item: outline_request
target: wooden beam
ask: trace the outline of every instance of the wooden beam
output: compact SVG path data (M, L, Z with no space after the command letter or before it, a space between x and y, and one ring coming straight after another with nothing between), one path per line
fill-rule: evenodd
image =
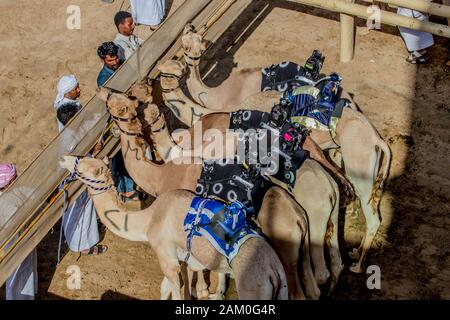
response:
M424 21L420 21L416 19L399 15L394 13L381 10L381 23L408 28L421 31L428 32L432 34L445 37L450 38L450 27L435 23ZM326 1L320 0L286 0L288 1L303 4L327 10L351 15L365 19L368 19L371 14L367 12L367 6L347 2L340 0L330 0Z
M349 15L342 13L340 15L340 61L345 63L349 62L353 60L355 47L355 20L354 16ZM347 0L345 1L353 3L355 0Z
M377 2L381 2L400 7L407 8L437 16L446 18L450 18L450 3L439 4L424 0L377 0ZM446 1L448 0L444 0L442 2Z

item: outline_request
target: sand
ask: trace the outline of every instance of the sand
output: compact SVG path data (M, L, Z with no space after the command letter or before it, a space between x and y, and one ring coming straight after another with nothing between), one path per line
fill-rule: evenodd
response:
M366 284L368 274L355 275L348 271L349 261L347 253L351 247L358 244L364 232L364 220L361 215L356 219L341 213L340 245L346 268L332 297L338 299L450 299L450 234L450 176L448 157L450 149L450 135L449 74L441 67L448 55L444 39L437 39L437 44L432 50L433 64L419 67L405 63L406 51L396 29L385 27L380 31L366 32L363 20L359 22L355 60L347 64L339 63L339 25L335 14L274 0L275 7L263 14L231 50L227 50L234 39L253 18L264 1L256 1L227 32L204 58L220 62L207 81L211 85L217 85L226 78L232 68L260 67L286 60L302 63L314 49L319 49L326 55L325 72L336 71L344 77L344 89L353 94L357 104L391 147L393 157L390 176L381 204L382 224L366 264L379 266L382 274L381 290L368 290ZM0 41L3 53L0 68L0 160L15 162L21 172L57 132L53 104L57 78L63 74L74 73L79 78L82 91L81 103L88 101L94 93L96 77L101 64L96 55L96 48L102 42L113 38L115 30L111 19L123 1L108 4L98 1L41 0L40 5L31 7L26 0L3 0L0 4L0 12L9 12L0 28ZM102 243L109 245L109 251L101 256L82 257L67 251L61 264L55 268L58 230L55 226L55 232L48 235L38 247L39 299L158 299L162 275L155 254L148 245L120 239L107 231ZM79 4L82 11L82 30L71 31L65 27L66 4ZM78 264L82 273L81 290L70 290L66 288L67 267ZM183 1L175 0L171 12ZM234 289L230 288L228 297L235 297Z

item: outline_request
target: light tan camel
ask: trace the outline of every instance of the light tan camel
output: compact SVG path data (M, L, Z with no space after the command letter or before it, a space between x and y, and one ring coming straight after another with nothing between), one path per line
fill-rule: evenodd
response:
M330 275L327 269L324 257L323 245L325 239L330 251L332 266L332 275L331 290L337 282L339 275L343 268L338 243L338 215L339 193L337 185L324 169L316 162L312 160L307 160L297 172L297 183L293 191L293 194L298 202L306 211L309 217L311 233L311 242L314 244L311 251L313 263L315 267L315 275L316 281L320 284L324 283ZM167 161L178 155L183 154L184 150L172 140L165 124L164 116L159 111L157 106L151 103L144 111L146 123L150 124L151 136L159 153L162 154L162 158ZM220 128L224 123L228 124L229 120L219 118L218 121L214 121L209 125L207 124L201 127L205 130L213 125ZM202 125L205 118L211 118L217 116L221 116L221 114L211 114L206 116L193 126ZM330 232L327 235L327 224Z
M106 89L103 88L97 93L100 98L107 100L108 110L115 119L122 119L122 121L116 120L121 129L122 150L124 155L125 164L128 169L130 160L133 164L132 166L136 170L132 172L128 170L130 174L137 184L147 191L155 190L156 194L160 194L174 189L186 189L191 191L195 190L202 166L201 161L196 164L190 164L188 168L184 165L178 165L173 162L168 162L163 165L156 165L148 161L143 155L143 145L144 141L142 133L142 126L136 116L137 101L129 100L126 95L116 93L112 94ZM279 252L280 258L286 268L289 283L299 283L297 269L296 265L298 261L300 252L291 249L293 245L301 246L302 239L298 237L294 243ZM309 259L309 254L305 254L303 260L303 272L307 298L316 299L321 295L314 277ZM286 229L284 234L277 235L270 232L274 228L268 227L270 238L274 245L281 248L285 240L281 240L279 245L277 238L283 239L294 237L299 234L305 234L303 230L295 231L291 229ZM301 291L301 287L297 286L289 289L291 298L298 298L302 296ZM138 156L128 157L126 150L131 149ZM292 200L287 200L288 195L286 193L285 199L280 198L279 202L288 203ZM186 176L186 179L179 179L178 166L182 176ZM325 264L325 275L320 275L327 278L329 275ZM186 174L184 170L190 170L196 174ZM299 215L304 210L299 207L296 211ZM203 289L197 289L198 292L202 293ZM145 180L141 177L145 174ZM292 225L300 226L298 223ZM171 184L165 181L170 180ZM309 253L309 248L305 252ZM158 187L158 184L164 185ZM303 219L301 216L297 219Z
M180 81L187 71L184 63L176 60L169 60L161 64L157 64L160 71L160 82L162 87L163 97L165 103L179 120L190 127L203 116L216 111L210 108L206 108L187 98L180 87ZM245 109L262 111L269 110L280 101L280 93L271 91L259 93L241 101L230 110ZM227 109L219 111L230 111Z
M200 105L208 109L220 111L235 111L237 107L247 103L261 95L262 71L263 68L250 68L238 70L234 69L226 80L216 87L209 87L203 81L199 69L200 59L206 48L205 42L203 40L201 35L195 32L195 28L189 23L184 30L182 38L182 44L184 51L184 57L190 71L186 82L189 92L194 100ZM280 93L276 91L268 91L262 95L272 99L279 99L275 103L279 103ZM263 103L257 110L264 111L270 110L271 106ZM342 96L353 102L352 98L347 92L343 92ZM354 103L351 103L352 108L356 110Z
M203 115L195 121L189 120L194 118L191 114L190 110L195 103L187 97L179 87L179 77L168 77L168 75L184 73L184 64L175 60L169 60L157 66L161 72L161 85L164 91L169 93L180 105L177 107L174 106L177 110L176 114L185 114L190 116L179 117L181 121L191 128L185 136L194 137L188 140L191 145L182 144L182 148L193 150L193 155L206 157L204 152L203 156L194 150L201 149L205 151L214 150L218 150L216 144L209 146L201 139L195 139L194 133L201 132L203 136L207 131L209 136L212 133L222 133L223 140L223 152L218 153L221 155L235 155L234 149L230 150L229 147L233 148L237 145L234 143L235 137L223 134L228 131L230 120L230 114L223 112ZM344 188L345 193L351 198L353 198L353 188L341 171L328 161L320 147L307 135L302 147L310 153L311 158L317 161L334 175L341 183ZM256 106L269 105L273 107L274 103L273 99L264 95L257 95L246 101L240 109L260 111L261 108L256 108ZM166 103L171 104L166 93L164 99ZM208 154L208 158L215 159L215 156ZM175 90L169 90L174 87L178 88ZM198 104L196 108L202 108ZM184 122L183 118L188 120ZM183 106L191 106L187 108ZM164 154L160 156L166 157Z
M359 260L350 267L351 272L360 273L364 271L363 267L366 256L381 223L381 217L379 211L379 205L384 187L390 169L391 152L388 146L365 116L352 104L352 108L345 108L337 125L334 140L330 133L311 128L311 137L323 150L339 148L341 152L346 175L354 187L366 220L366 232L359 248L352 251L349 256ZM233 73L221 86L214 88L209 88L202 82L199 70L199 60L205 48L201 36L193 31L192 27L188 25L185 30L182 40L185 53L185 59L190 68L190 74L187 83L191 96L201 104L211 110L234 110L239 104L238 100L252 97L261 90L261 70L243 70ZM344 98L351 100L349 94L343 94Z
M172 298L177 300L181 299L179 274L180 268L179 261L184 261L187 254L186 232L184 231L183 222L189 209L194 194L186 190L173 190L162 194L145 210L131 212L124 209L118 200L118 195L114 187L112 177L108 167L108 162L91 158L84 158L76 165L76 157L66 156L60 162L60 166L72 172L78 171L77 178L88 186L89 193L100 219L111 232L123 238L133 241L148 241L157 254L161 269L167 279L163 282L170 283ZM288 299L288 291L284 269L275 252L263 238L251 238L242 244L241 248L229 267L225 257L218 252L204 237L194 237L192 241L191 254L187 262L188 266L194 271L206 269L234 274L239 299L254 299L258 300L281 299Z

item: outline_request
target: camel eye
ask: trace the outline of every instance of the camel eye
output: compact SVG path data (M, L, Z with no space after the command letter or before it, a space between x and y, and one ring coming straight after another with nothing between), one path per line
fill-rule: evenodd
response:
M99 167L96 171L96 174L94 175L98 176L102 174L103 172L103 167Z

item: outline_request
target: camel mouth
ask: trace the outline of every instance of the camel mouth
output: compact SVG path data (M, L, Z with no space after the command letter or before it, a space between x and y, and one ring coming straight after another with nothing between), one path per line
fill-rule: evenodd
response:
M71 171L73 170L73 166L72 168L71 165L70 156L64 155L63 156L62 155L58 161L59 166L63 169L65 169Z

